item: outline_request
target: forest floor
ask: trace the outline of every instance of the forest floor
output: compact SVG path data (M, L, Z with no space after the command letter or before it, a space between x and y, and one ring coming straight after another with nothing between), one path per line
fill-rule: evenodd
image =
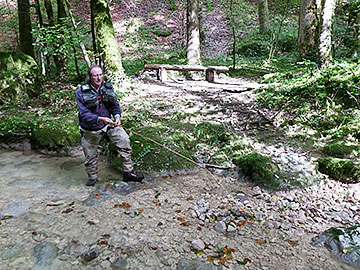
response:
M270 192L238 178L236 172L224 172L220 170L207 171L199 168L193 171L149 177L141 184L116 182L121 176L115 173L110 176L106 174L103 161L103 176L96 187L84 187L86 179L82 164L82 154L79 149L72 158L51 158L47 160L39 155L5 152L0 156L2 196L0 203L2 222L1 226L0 245L4 248L1 253L0 264L8 269L98 269L245 269L323 270L355 269L335 258L325 247L312 246L312 238L332 226L359 224L360 184L345 184L324 178L318 185L286 191ZM152 73L144 73L137 84L136 89L122 99L122 106L144 99L159 113L171 115L181 107L190 115L216 121L230 121L238 131L253 137L262 134L266 136L267 122L261 121L270 112L264 112L255 106L253 89L262 86L253 81L232 79L220 76L214 85L207 83L203 79L188 81L175 77L164 83L156 82ZM297 155L302 151L284 138L279 138L258 146L269 151L292 152ZM40 171L51 172L51 176L39 175ZM306 157L308 152L301 152ZM248 111L245 117L243 111Z

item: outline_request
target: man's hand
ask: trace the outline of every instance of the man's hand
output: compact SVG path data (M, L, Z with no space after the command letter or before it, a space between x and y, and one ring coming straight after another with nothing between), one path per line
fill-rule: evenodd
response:
M121 126L121 124L120 115L116 115L115 120L115 125L117 126Z
M114 124L116 123L109 118L107 117L99 117L98 120L100 122L104 122L106 124Z

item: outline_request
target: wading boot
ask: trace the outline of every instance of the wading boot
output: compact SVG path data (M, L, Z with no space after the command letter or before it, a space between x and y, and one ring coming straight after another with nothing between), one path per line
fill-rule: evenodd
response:
M126 182L143 182L141 181L145 178L142 176L138 176L133 172L124 172L123 175L123 181Z
M87 183L86 182L86 186L94 186L98 180L96 179L89 179Z

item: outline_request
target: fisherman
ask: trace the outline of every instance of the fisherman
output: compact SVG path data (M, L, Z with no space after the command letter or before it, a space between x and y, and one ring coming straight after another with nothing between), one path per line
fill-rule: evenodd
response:
M98 65L92 65L88 70L87 76L84 84L76 91L76 98L79 110L78 114L80 129L82 135L81 142L85 156L85 165L88 178L87 186L94 186L98 180L98 147L101 140L106 136L114 143L122 159L123 165L123 181L128 182L128 181L141 182L144 177L138 176L133 172L133 164L131 158L132 149L130 145L130 141L128 135L121 126L121 122L120 118L121 114L120 106L112 86L109 82L104 81L102 68ZM116 120L112 121L112 116Z

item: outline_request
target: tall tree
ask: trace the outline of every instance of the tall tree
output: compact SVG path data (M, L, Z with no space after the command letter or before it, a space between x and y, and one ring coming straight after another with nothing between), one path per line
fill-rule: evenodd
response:
M319 42L318 51L319 49L318 57L318 61L321 68L325 68L329 64L332 59L331 50L332 52L332 23L336 2L336 0L322 0L321 6L322 8L320 24L319 38Z
M260 34L264 34L268 33L269 29L269 16L268 1L266 0L258 0L258 6L259 24L259 30Z
M109 5L107 0L91 0L91 6L92 16L94 23L96 35L96 46L101 58L105 71L111 75L115 74L121 78L125 77L124 71L121 60L121 54L119 46L116 38L111 16L110 11Z
M186 53L187 57L187 64L192 65L201 65L200 54L200 28L199 17L198 12L199 4L198 0L187 0L187 49Z
M29 0L17 0L18 6L18 14L19 28L20 50L26 54L27 54L35 58L34 48L33 45L32 28L30 16L30 5Z
M318 29L320 14L321 6L321 0L301 0L300 3L299 24L298 29L298 59L310 59L315 60L317 57L318 51L317 47L318 43L317 41L319 28Z

